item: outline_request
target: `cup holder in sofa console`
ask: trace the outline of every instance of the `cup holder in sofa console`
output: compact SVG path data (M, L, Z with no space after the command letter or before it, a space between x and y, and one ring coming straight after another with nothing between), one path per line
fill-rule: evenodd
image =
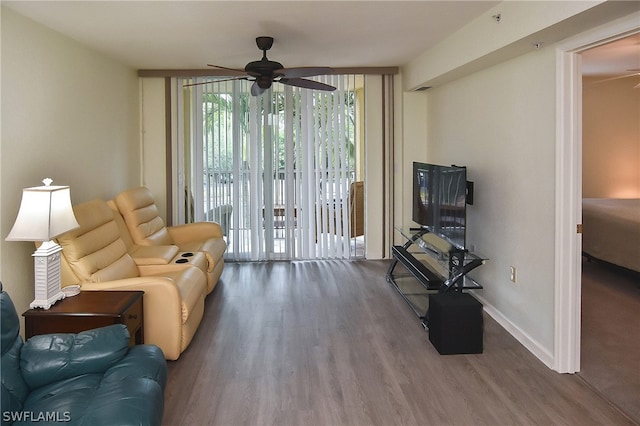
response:
M180 252L172 259L171 264L178 268L182 268L192 266L197 267L207 274L207 269L208 265L206 257L203 252Z

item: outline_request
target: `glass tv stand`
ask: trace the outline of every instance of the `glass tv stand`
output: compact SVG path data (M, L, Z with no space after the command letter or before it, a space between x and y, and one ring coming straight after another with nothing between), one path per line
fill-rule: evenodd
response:
M426 326L425 322L427 317L429 294L437 293L458 292L483 288L479 283L467 275L472 270L485 263L486 258L454 246L444 239L423 228L413 228L405 227L397 229L407 241L402 245L393 245L392 250L393 260L387 272L386 278L396 289ZM396 272L396 267L399 263L404 267L404 271Z

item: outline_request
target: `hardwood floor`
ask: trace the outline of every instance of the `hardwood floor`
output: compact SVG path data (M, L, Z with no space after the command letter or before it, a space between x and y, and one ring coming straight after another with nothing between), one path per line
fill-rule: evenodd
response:
M581 369L580 376L595 389L618 407L634 420L640 423L640 314L640 273L633 273L599 261L590 261L584 260L582 264L582 325L581 348Z
M217 289L207 298L204 319L192 343L178 361L170 362L165 404L164 425L474 425L478 424L501 425L618 425L633 424L593 391L578 376L557 374L543 365L489 317L485 316L484 354L440 356L428 340L428 334L406 304L385 279L388 261L311 261L307 262L228 263Z

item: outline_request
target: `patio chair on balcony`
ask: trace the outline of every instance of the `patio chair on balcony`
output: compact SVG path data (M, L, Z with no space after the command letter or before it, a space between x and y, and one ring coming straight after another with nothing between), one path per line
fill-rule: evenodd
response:
M351 183L349 193L350 219L350 237L352 238L364 235L364 181L356 181Z

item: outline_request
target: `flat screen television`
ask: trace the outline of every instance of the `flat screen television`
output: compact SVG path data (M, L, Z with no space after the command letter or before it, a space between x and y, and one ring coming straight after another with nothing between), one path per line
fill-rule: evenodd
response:
M459 249L465 249L466 219L467 190L466 167L454 166L444 166L432 164L413 162L413 201L412 220L425 229L445 239Z

